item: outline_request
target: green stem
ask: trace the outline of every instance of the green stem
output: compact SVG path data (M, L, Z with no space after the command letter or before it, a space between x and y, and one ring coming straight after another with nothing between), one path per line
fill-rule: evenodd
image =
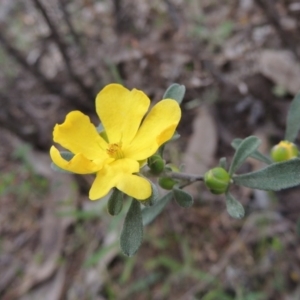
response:
M189 181L190 183L198 181L202 181L204 180L204 176L200 175L192 174L183 173L175 172L165 171L167 172L163 172L160 176L168 177L171 178L176 179Z
M183 184L183 188L184 187L193 183L197 181L204 181L204 176L202 175L191 174L176 172L169 171L165 171L158 175L156 175L156 176L161 177L165 177L181 180L186 182ZM150 170L147 166L142 170L141 174L145 176L146 177L151 177L155 176L150 172Z

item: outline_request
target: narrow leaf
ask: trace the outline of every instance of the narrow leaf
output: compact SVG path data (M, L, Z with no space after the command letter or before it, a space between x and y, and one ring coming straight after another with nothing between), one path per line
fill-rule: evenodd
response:
M96 127L97 132L100 133L103 131L104 131L104 127L102 123L98 123L100 124Z
M176 83L175 83L168 87L168 88L164 94L163 99L168 99L168 98L176 100L180 105L184 97L186 89L184 85L180 85Z
M109 142L108 137L103 125L102 124L101 122L96 128L96 129L99 134L107 143Z
M294 142L298 134L298 132L300 128L299 115L300 117L300 93L294 97L294 98L290 105L287 117L287 122L286 126L285 139L291 142Z
M170 141L174 141L179 139L181 135L176 131L175 132L171 139L170 140Z
M160 214L167 204L172 198L174 193L170 192L168 193L158 200L157 200L156 204L150 207L147 207L142 210L143 226L144 224L144 226L149 224Z
M121 212L123 205L123 193L117 189L115 187L108 201L107 206L109 214L114 216L119 214Z
M135 254L139 248L142 242L143 236L143 226L141 210L140 204L137 200L133 199L124 221L123 227L120 238L120 246L124 254L128 256L131 256Z
M234 198L228 191L225 195L226 197L226 205L227 211L230 216L234 218L239 219L244 217L245 213L244 209L241 203Z
M227 170L227 161L226 157L222 157L221 159L220 157L219 163L219 167L223 168L223 169Z
M140 201L140 203L147 207L155 205L155 204L158 200L159 198L159 194L158 189L156 185L150 181L152 192L151 196L148 198L142 201Z
M242 141L236 150L228 173L231 175L240 167L243 163L259 146L261 142L257 137L253 136L249 136Z
M175 132L172 138L160 146L157 152L161 157L163 157L164 151L164 149L167 143L174 141L180 138L181 135L176 131Z
M272 164L273 162L270 158L264 155L258 151L256 150L249 156L251 157L258 160L263 162L267 164ZM231 146L236 150L243 140L244 139L241 139L237 138L232 141Z
M62 157L63 158L68 161L70 161L74 156L74 154L68 151L61 151L60 153ZM73 173L71 172L70 172L61 168L58 166L53 162L51 164L51 168L55 171L61 172L64 173Z
M262 169L258 171L240 175L233 176L233 182L238 185L249 187L254 189L278 191L282 189L293 187L300 184L300 158L296 158L290 160L278 163L275 163Z
M193 198L190 194L183 190L178 188L173 188L173 191L174 197L178 205L184 208L188 208L188 207L192 206L193 202Z

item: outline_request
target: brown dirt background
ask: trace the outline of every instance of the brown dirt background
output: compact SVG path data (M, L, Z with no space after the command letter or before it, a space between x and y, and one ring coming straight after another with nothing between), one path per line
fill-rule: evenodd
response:
M180 0L150 1L126 0L103 1L89 0L16 1L2 0L0 4L0 280L0 298L7 300L17 299L76 300L128 299L279 300L300 300L300 247L297 226L300 210L299 187L275 194L234 187L232 191L245 207L247 215L241 221L228 217L223 197L211 195L201 184L191 189L196 201L192 208L184 209L172 202L154 222L145 228L143 245L133 258L124 257L119 250L118 240L124 215L112 217L106 212L106 200L91 202L86 198L92 177L61 174L51 170L48 150L52 143L52 129L55 124L62 122L67 112L77 109L89 115L96 125L98 121L94 109L94 97L104 85L116 81L130 88L140 88L155 102L160 100L166 88L174 82L186 85L187 91L182 105L183 115L178 130L182 138L167 147L168 159L183 165L187 171L203 174L208 168L216 165L220 157L231 159L234 153L230 145L233 138L257 135L262 141L261 151L267 154L272 145L283 139L286 116L290 101L300 89L300 2L292 0L229 0L225 1L207 0ZM240 172L252 171L263 166L249 159L241 168Z

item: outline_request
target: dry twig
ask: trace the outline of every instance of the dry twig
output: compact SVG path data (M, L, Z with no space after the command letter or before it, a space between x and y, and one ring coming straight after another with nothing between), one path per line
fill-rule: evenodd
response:
M92 88L88 87L83 81L75 72L72 66L70 57L69 57L67 49L67 46L64 41L61 37L54 23L51 19L43 5L40 0L32 0L37 9L38 10L39 10L50 29L53 41L57 44L59 51L60 51L65 63L67 70L68 73L71 79L79 86L82 91L89 99L93 99L94 98L94 94Z
M287 232L290 227L290 223L282 218L277 212L270 212L254 213L248 217L243 226L240 232L237 237L225 252L221 259L217 263L211 267L207 273L215 278L220 275L223 270L229 265L230 260L236 252L240 249L242 245L252 243L262 238L267 237L274 236L275 234ZM194 299L194 295L208 288L212 281L213 280L209 280L198 283L190 288L179 300L190 300ZM259 220L263 220L278 222L279 226L278 226L261 231L260 229L257 234L251 234L253 229L253 228L257 228Z

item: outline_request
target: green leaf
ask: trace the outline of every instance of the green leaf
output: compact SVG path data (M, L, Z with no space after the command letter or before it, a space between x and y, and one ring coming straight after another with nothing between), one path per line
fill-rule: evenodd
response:
M174 141L180 138L181 136L176 130L175 133L174 133L172 138L160 146L158 150L157 151L158 154L162 157L163 157L164 151L164 149L167 143Z
M226 197L226 205L227 211L230 216L234 218L239 219L244 217L245 213L244 209L241 203L234 198L228 191L225 195Z
M294 97L294 98L290 105L287 117L287 122L286 126L285 139L291 142L294 142L298 134L298 132L300 128L299 115L300 117L300 93Z
M172 137L169 141L173 141L178 140L181 136L176 130Z
M272 160L258 151L256 150L249 156L251 157L258 160L263 162L267 164L272 164L273 162ZM236 150L243 140L244 139L241 139L237 138L232 141L231 146Z
M96 128L97 131L102 138L108 143L109 143L108 137L106 132L102 123L100 123Z
M98 123L100 124L96 127L97 132L100 133L104 131L104 127L102 123Z
M120 245L121 249L125 255L130 256L134 255L137 251L142 243L143 235L143 224L141 210L140 202L132 198L132 202L130 207L125 218L120 238Z
M144 226L149 224L160 214L167 204L172 198L174 193L170 192L168 193L158 200L157 200L156 204L150 207L147 207L142 210L142 214L143 224Z
M227 161L226 157L222 157L221 159L220 157L219 163L219 167L223 168L223 169L227 170Z
M229 173L230 177L243 163L259 146L261 142L257 137L253 136L249 136L242 141L236 150L228 173Z
M150 181L152 192L151 196L148 198L144 200L143 200L139 202L145 206L149 207L155 205L155 204L158 200L159 198L159 194L157 186L152 182Z
M173 188L173 194L176 201L178 205L184 208L188 208L188 207L192 206L193 202L193 198L190 194L183 190L178 188Z
M168 88L164 94L163 99L167 99L168 98L176 100L180 105L184 97L186 89L184 85L180 85L176 83L175 83L168 87Z
M234 183L238 185L249 187L254 189L278 191L282 189L293 187L300 184L300 158L296 158L290 160L273 164L262 169L258 171L245 174L241 175L236 175L232 178Z
M117 189L115 187L108 201L107 206L107 207L109 214L113 216L117 215L121 212L123 205L123 193Z
M74 156L74 154L68 151L61 151L60 153L62 157L63 158L68 161L70 161ZM55 171L61 172L64 173L73 173L71 172L70 172L61 168L58 166L53 162L51 164L51 168Z

